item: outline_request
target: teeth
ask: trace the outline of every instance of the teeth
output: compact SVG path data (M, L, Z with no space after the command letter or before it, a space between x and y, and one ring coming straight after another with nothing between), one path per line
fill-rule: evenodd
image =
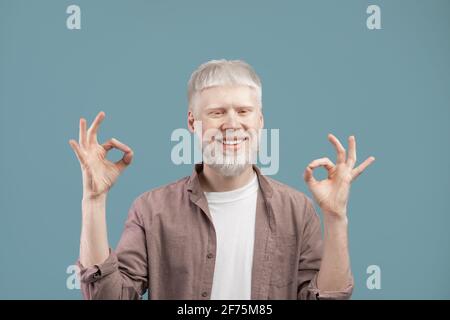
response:
M233 140L229 141L223 141L223 144L228 145L235 145L240 143L244 140L238 140L234 141L236 140Z

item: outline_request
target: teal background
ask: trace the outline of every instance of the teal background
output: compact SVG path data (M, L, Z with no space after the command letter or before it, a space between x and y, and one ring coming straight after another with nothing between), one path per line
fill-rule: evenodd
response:
M347 135L356 134L360 162L373 154L377 161L353 184L349 208L350 253L356 284L353 299L450 299L450 207L449 203L450 157L450 1L445 1L209 1L85 1L36 1L0 0L0 197L0 299L81 299L81 291L66 289L66 268L78 258L80 226L81 177L79 165L68 143L69 138L78 138L78 120L82 115L90 122L101 109L107 113L99 135L101 141L115 137L130 145L135 151L134 161L110 192L107 209L110 245L116 247L128 209L135 197L148 190L190 174L191 165L174 166L170 160L170 134L174 129L186 126L186 84L191 73L199 64L211 59L243 59L253 65L263 81L263 99L266 128L280 128L280 169L275 178L310 195L301 177L304 168L313 159L325 156L335 159L334 150L326 138L329 131L346 143ZM381 6L382 31L366 29L366 8L370 3ZM68 30L66 9L71 3L81 6L82 30ZM368 290L366 268L371 264L380 265L382 290ZM118 151L110 159L118 159Z

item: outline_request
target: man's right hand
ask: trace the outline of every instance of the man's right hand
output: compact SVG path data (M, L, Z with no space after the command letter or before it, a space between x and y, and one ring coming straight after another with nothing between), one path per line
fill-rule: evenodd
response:
M83 199L94 199L106 194L115 182L123 170L131 163L133 155L133 151L126 145L113 138L101 145L97 142L97 134L98 128L105 116L105 112L99 112L89 129L86 132L86 120L81 118L79 124L79 143L72 139L69 142L77 157L81 166L83 181ZM124 152L122 159L114 163L110 161L106 158L107 152L113 148L119 149Z

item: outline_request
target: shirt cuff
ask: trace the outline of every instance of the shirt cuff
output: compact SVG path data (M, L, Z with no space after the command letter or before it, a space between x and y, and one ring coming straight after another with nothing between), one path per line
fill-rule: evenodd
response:
M308 289L311 293L313 299L320 300L347 300L351 297L353 290L354 284L354 280L352 276L348 285L345 289L337 291L325 291L318 289L317 282L318 272L313 278L310 283Z
M77 265L80 270L80 274L79 278L81 283L91 283L99 280L107 276L117 270L118 270L118 260L116 254L109 248L109 255L103 263L99 264L86 268L81 264L80 260L77 261Z

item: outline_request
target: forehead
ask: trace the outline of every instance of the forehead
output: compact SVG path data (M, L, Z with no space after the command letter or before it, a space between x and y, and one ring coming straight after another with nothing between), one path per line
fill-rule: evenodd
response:
M258 106L258 102L256 90L250 87L246 86L215 86L217 87L212 87L202 90L198 95L198 105L201 107L215 107L238 106Z

